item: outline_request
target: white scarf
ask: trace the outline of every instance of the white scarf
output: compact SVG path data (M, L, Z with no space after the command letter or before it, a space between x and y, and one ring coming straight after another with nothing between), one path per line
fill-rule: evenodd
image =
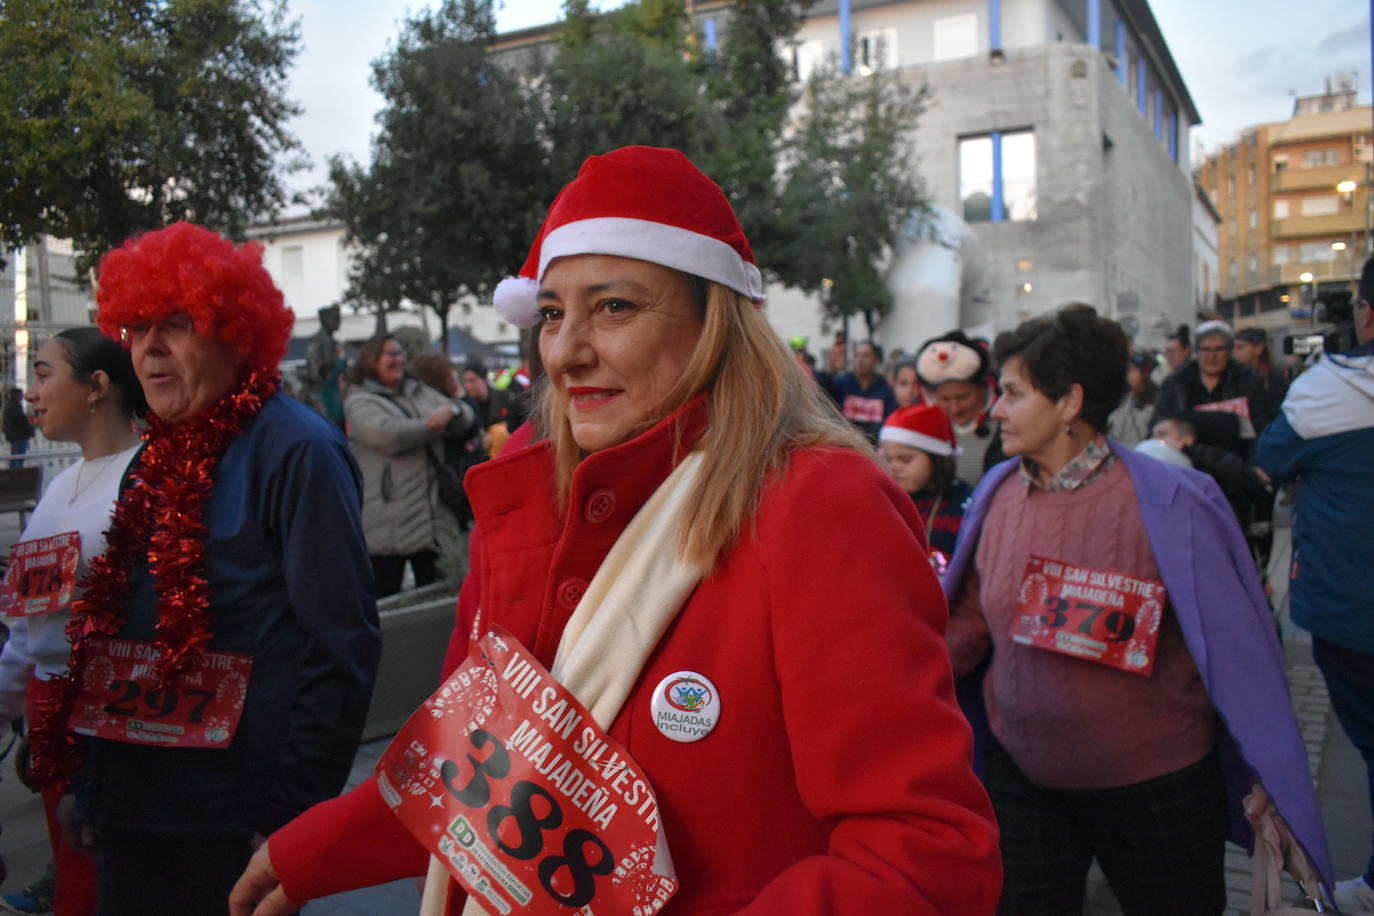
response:
M681 558L678 545L702 461L701 452L692 452L674 469L625 528L598 569L563 632L551 672L587 709L601 729L609 729L633 688L649 655L705 571ZM446 910L450 875L437 858L431 857L419 916L443 916ZM462 916L485 916L487 910L470 895ZM660 842L659 855L666 855L666 847Z

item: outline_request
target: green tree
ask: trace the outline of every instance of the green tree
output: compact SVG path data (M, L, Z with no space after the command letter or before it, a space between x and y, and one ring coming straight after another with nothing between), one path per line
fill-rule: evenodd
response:
M915 171L913 130L928 101L928 90L905 85L898 73L880 70L867 76L845 76L832 62L818 69L807 82L791 135L782 149L783 176L776 206L775 246L768 249L769 266L789 284L821 296L824 312L840 319L863 314L871 336L877 321L893 304L884 276L891 251L908 220L926 209L926 193Z
M288 198L283 175L303 165L299 144L285 126L300 111L285 96L286 73L298 49L298 26L286 21L283 0L6 0L0 18L0 159L8 173L0 183L0 243L13 248L43 233L72 239L88 263L132 234L185 218L237 237L254 220L273 214Z
M683 23L659 9L645 20L645 7L631 5L604 24L608 27L586 40L561 46L552 62L541 69L539 81L550 170L560 183L573 177L584 158L629 144L676 147L697 160L706 156L720 145L726 127L720 110L701 90L701 81L683 55L685 33Z
M374 64L373 83L385 100L368 170L341 159L331 160L331 191L325 209L344 220L349 238L363 249L351 278L350 300L386 310L406 299L430 308L439 316L446 342L450 308L465 297L486 298L496 283L521 263L538 226L538 206L553 194L533 93L522 79L494 65L487 51L495 31L492 0L446 0L434 11L422 12L406 22L394 47Z

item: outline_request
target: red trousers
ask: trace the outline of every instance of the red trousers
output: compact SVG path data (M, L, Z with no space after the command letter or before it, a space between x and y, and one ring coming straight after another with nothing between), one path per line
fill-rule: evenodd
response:
M61 797L57 792L45 789L41 793L57 876L54 916L92 916L96 909L96 875L95 860L91 854L72 845L63 833L58 817L58 807ZM39 700L54 689L52 683L35 679L30 680L27 698L28 721L34 721L34 707Z

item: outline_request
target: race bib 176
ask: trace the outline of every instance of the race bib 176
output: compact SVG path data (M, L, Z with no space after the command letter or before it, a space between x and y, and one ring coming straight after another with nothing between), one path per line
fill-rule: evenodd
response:
M382 797L411 832L489 912L503 914L619 913L649 916L662 908L678 887L662 834L655 797L642 772L622 747L594 722L585 708L513 637L498 628L474 641L469 656L407 722L377 764L376 777Z
M36 616L65 609L71 602L76 583L81 551L80 533L73 531L15 544L11 550L9 568L0 587L0 613L12 616Z
M1010 633L1014 642L1078 657L1135 674L1148 675L1152 672L1165 600L1165 588L1161 582L1031 556L1026 566Z

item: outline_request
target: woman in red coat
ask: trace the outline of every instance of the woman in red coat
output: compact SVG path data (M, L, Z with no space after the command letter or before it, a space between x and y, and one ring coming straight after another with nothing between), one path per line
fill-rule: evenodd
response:
M617 782L619 815L649 828L652 869L668 889L641 912L991 914L1001 885L995 826L986 796L970 770L970 734L956 706L943 633L947 614L910 499L882 475L869 448L822 398L758 311L763 287L748 243L721 190L677 151L632 146L590 159L553 205L521 275L498 289L498 309L521 326L541 322L537 340L549 378L540 400L542 440L472 470L466 481L478 523L447 670L459 672L424 708L437 718L463 678L509 678L514 664L482 665L499 652L536 660L571 693L603 732L577 731L555 750L590 773L614 771L585 744L611 742L636 778ZM557 822L599 808L597 797L531 776L506 795L520 757L531 757L528 722L506 734L480 698L431 759L425 742L394 742L373 781L308 812L269 839L230 898L235 916L283 914L316 897L426 871L426 852L446 856L450 873L469 863L455 841L509 854L463 886L479 890L465 904L457 882L446 889L446 904L430 903L449 877L431 865L425 912L511 911L496 886L526 888L510 876L526 861L540 863L528 912L551 912L552 901L614 913L627 861L586 830L558 845ZM429 778L436 808L463 800L462 815L425 830L403 826L404 790Z

